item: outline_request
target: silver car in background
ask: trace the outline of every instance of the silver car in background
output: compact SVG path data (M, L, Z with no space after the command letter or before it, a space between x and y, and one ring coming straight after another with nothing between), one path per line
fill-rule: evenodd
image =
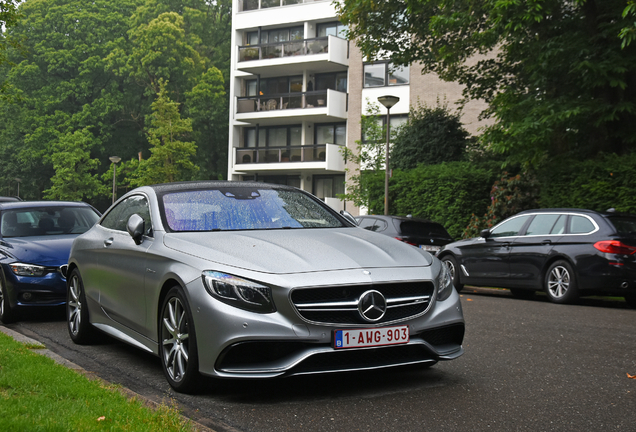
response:
M464 321L459 298L445 265L425 251L360 228L310 194L292 187L259 183L213 181L165 184L138 188L120 198L92 229L75 239L69 259L67 316L69 335L75 343L91 343L95 328L160 357L168 383L179 392L193 392L201 385L200 375L225 378L261 378L370 369L419 364L425 366L459 357L463 352Z

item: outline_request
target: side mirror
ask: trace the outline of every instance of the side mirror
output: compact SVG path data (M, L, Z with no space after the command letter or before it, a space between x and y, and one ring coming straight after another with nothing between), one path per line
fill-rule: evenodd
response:
M480 236L486 239L490 237L491 233L489 229L485 229L480 232Z
M133 214L129 219L127 223L127 230L130 235L137 245L141 244L143 240L143 234L145 230L145 223L142 217L137 214Z
M353 216L349 212L344 210L340 210L340 213L344 218L355 226L358 226L358 223Z

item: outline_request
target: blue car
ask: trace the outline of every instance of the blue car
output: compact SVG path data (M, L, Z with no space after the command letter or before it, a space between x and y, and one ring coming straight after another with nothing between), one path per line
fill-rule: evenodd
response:
M67 264L71 246L74 239L92 227L99 219L100 213L90 205L82 202L44 201L18 201L14 202L0 202L0 321L6 324L17 321L19 309L36 306L59 306L66 303L66 279L63 272Z

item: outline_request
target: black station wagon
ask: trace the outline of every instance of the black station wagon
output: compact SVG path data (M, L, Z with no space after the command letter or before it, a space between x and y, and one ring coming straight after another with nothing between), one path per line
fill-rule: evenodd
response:
M577 209L544 209L524 211L502 222L491 229L482 231L479 237L447 244L438 256L449 268L456 288L460 291L465 284L508 288L515 297L529 297L539 290L544 290L550 300L556 303L572 303L580 296L593 295L608 295L623 296L630 306L636 307L636 215L616 213L612 208L606 212Z

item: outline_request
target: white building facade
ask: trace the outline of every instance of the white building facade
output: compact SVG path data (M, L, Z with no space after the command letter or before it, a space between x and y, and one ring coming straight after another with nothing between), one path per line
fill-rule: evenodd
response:
M460 97L461 86L440 82L435 76L422 75L420 67L392 68L388 62L365 63L355 45L345 39L331 0L234 0L233 8L228 169L228 180L253 180L295 186L312 193L337 210L346 209L355 215L360 211L349 203L345 203L336 197L345 191L345 161L341 150L344 145L355 150L357 141L361 139L360 118L369 102L377 104L383 116L387 110L376 101L379 96L390 95L399 97L400 101L391 110L391 125L396 125L404 121L412 103L418 102L434 106L439 99L452 103ZM477 116L482 106L473 104L464 114L463 119L472 134L477 130Z

